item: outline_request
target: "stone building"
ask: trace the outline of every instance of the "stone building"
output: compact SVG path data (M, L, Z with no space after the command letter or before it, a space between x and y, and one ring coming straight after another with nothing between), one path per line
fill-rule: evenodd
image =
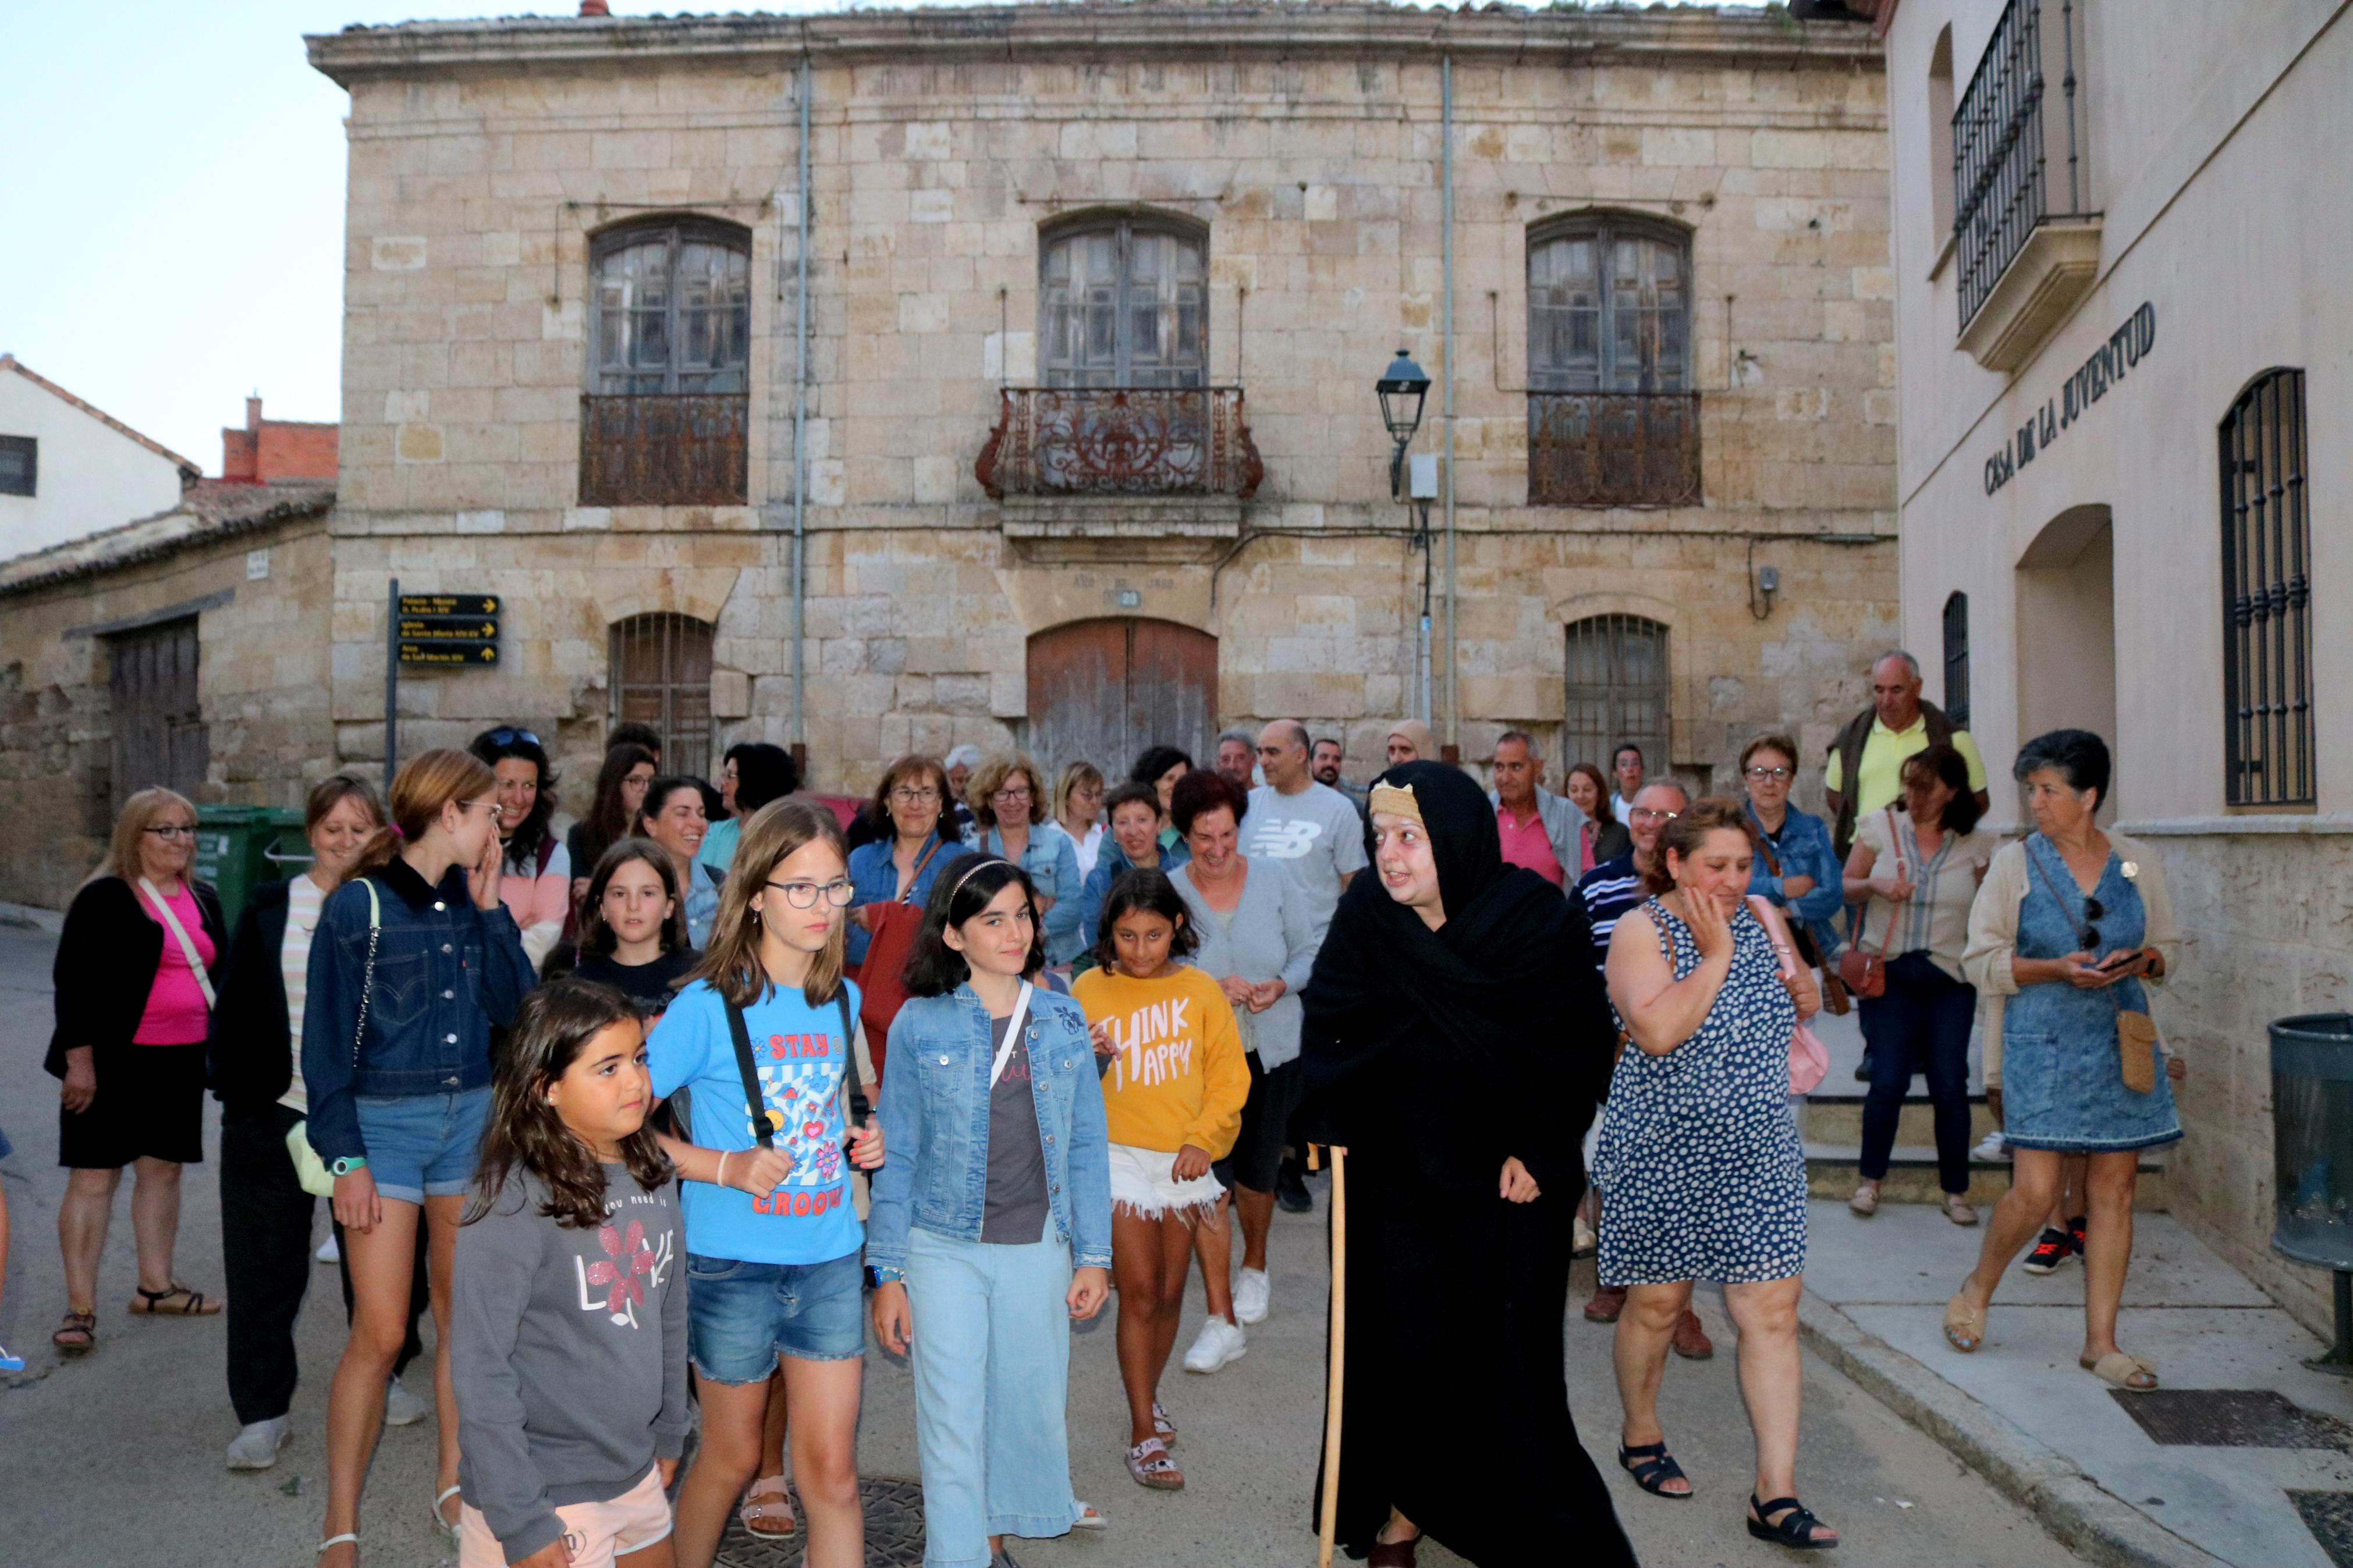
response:
M2339 0L2219 8L2185 0L1890 0L1880 7L1887 42L1902 416L1903 624L1946 707L1964 710L1990 765L2000 770L2022 740L2062 725L2094 729L2115 747L2114 821L2160 852L2189 950L2156 1015L2191 1073L2179 1101L2187 1140L2168 1153L2167 1199L2205 1240L2316 1328L2328 1325L2327 1275L2274 1252L2274 1152L2269 1020L2352 1003L2353 604L2327 588L2348 580L2348 536L2326 510L2353 488L2353 329L2340 305L2353 205L2309 198L2310 150L2353 136L2353 44ZM2317 1173L2338 1215L2348 1202L2342 1158ZM1997 783L1995 822L2018 822L2018 797ZM2290 1190L2304 1191L2315 1173L2296 1158Z
M387 577L407 591L497 594L504 603L497 668L407 676L399 689L403 752L516 720L548 737L576 791L616 718L655 721L688 766L735 738L805 743L820 788L864 789L892 755L968 741L1123 767L1148 740L1203 746L1224 725L1289 714L1346 741L1353 773L1372 769L1387 723L1427 698L1437 729L1475 760L1504 723L1530 729L1557 771L1629 737L1687 775L1726 777L1741 737L1788 725L1814 754L1862 700L1865 653L1895 631L1894 376L1883 72L1868 26L1744 9L1439 12L1357 5L1155 4L773 16L523 19L358 28L310 39L312 63L351 92L343 417L337 498L324 523L321 619L278 622L290 669L332 644L302 773L381 758ZM1371 384L1402 345L1433 377L1413 452L1440 458L1426 513L1391 494L1392 444ZM291 800L300 779L230 779L216 746L216 795ZM203 666L206 715L250 700Z

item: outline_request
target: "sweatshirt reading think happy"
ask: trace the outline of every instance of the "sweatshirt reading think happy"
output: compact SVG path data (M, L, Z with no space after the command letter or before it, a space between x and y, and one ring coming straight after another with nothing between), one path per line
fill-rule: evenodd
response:
M1191 1143L1221 1159L1233 1148L1249 1088L1249 1072L1232 1011L1218 982L1198 968L1183 965L1158 978L1141 982L1114 970L1092 969L1073 981L1072 993L1092 1025L1104 1023L1114 1052L1102 1080L1110 1142L1172 1153Z

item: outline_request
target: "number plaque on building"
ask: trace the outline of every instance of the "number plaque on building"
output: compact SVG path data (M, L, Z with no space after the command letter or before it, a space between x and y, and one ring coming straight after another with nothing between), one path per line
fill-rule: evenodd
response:
M501 600L494 595L400 595L395 633L399 665L431 668L486 668L498 664Z

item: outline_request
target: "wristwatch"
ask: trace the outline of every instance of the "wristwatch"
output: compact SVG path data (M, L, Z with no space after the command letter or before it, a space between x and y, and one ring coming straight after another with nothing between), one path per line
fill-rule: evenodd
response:
M340 1178L364 1169L367 1163L366 1158L363 1157L340 1157L328 1163L328 1171L332 1176Z
M899 1282L902 1277L898 1270L893 1269L886 1273L882 1268L870 1264L864 1267L865 1280L868 1289L879 1289L883 1283Z

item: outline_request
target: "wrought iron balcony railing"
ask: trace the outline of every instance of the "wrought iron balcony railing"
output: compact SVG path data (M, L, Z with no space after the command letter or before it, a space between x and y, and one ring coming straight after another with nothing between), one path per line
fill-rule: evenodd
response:
M747 500L748 397L740 394L584 395L581 400L580 505L740 505Z
M2042 16L2053 0L2009 0L1953 121L1955 226L1960 326L1966 329L2040 224L2053 216L2084 216L2077 120L2073 0L2054 0L2062 44L2062 93L2066 163L2064 208L2054 205L2048 174L2043 111L2047 90L2042 47Z
M1263 479L1263 465L1243 417L1243 391L1238 387L1166 388L1003 388L999 419L975 464L976 478L993 500L1013 495L1134 496L1216 495L1245 500L1253 495Z
M1531 506L1695 506L1702 499L1700 456L1700 395L1696 393L1531 392L1528 395L1528 500Z

